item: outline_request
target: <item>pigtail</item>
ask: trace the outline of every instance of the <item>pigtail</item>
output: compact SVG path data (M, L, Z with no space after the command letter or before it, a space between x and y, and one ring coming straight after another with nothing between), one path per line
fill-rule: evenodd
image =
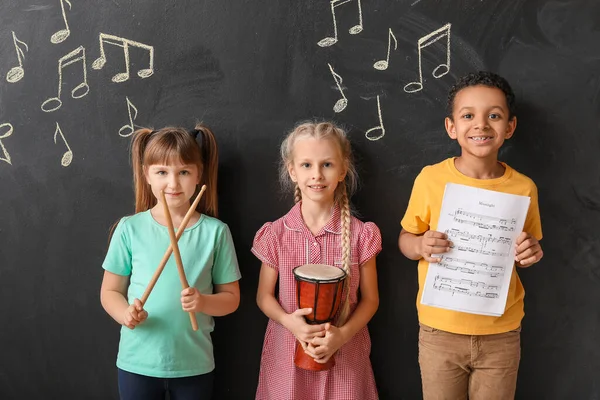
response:
M218 203L217 188L218 166L218 149L215 137L212 131L206 126L198 123L195 128L201 136L201 146L200 144L203 166L201 185L205 184L207 188L198 209L201 212L216 218L218 217Z
M342 230L341 234L342 262L343 268L347 275L344 281L344 297L341 309L337 323L337 326L341 326L345 324L349 315L350 309L350 303L349 298L352 279L351 272L351 234L350 230L351 222L351 212L345 182L344 180L339 184L340 188L340 197L339 201Z
M302 196L301 191L298 184L296 184L294 190L294 203L297 203L301 201L302 200Z
M131 160L133 172L133 179L135 195L135 213L145 211L153 207L156 201L146 180L144 169L144 153L150 137L153 132L151 129L143 128L134 132L133 140L131 146Z

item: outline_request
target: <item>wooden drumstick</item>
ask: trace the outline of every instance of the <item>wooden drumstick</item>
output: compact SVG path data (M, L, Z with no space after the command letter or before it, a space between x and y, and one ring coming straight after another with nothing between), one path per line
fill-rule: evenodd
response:
M163 257L156 270L141 299L140 299L143 306L147 300L171 255L173 249L170 244L163 256ZM199 193L194 201L191 205L187 213L181 223L178 229L176 236L177 240L181 237L189 221L193 215L206 189L206 185L203 185Z
M174 255L181 283L183 289L187 289L189 285L187 281L183 267L180 253L179 249L176 235L174 229L172 220L164 192L161 189L160 195L161 193L162 202L164 207L164 211L167 222L167 226ZM189 313L192 326L193 330L196 331L198 330L198 326L195 314L192 310Z

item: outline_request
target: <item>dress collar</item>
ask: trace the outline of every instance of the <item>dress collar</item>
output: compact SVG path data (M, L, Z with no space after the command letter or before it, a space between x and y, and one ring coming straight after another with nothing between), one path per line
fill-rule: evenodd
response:
M306 226L302 217L301 210L301 206L302 202L300 200L284 217L284 225L286 229L301 232L306 231L310 232ZM322 229L316 236L320 235L324 231L335 234L341 234L341 223L339 206L335 205L331 216L329 220Z

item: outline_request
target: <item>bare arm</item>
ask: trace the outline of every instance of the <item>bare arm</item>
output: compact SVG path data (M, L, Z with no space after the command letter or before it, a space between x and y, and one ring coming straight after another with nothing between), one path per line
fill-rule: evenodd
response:
M203 313L212 316L223 316L234 312L238 308L240 300L240 293L238 280L224 284L214 284L214 294L202 294L196 289L191 287L184 289L181 293L182 297L181 299L183 310L187 312L193 311Z
M101 303L106 312L118 323L132 329L147 318L147 312L143 310L143 307L139 299L135 299L134 304L130 305L127 301L127 290L129 283L129 277L115 274L105 270L100 293L101 299Z
M427 231L421 235L416 235L402 229L399 236L398 242L399 248L403 255L412 260L419 260L422 258L431 263L437 263L441 259L432 257L431 255L444 253L450 250L451 242L447 240L447 235L443 233L431 230Z
M322 335L325 329L325 324L313 325L307 324L303 316L309 314L311 309L299 309L290 314L285 312L275 297L274 292L278 277L278 272L273 268L263 263L261 268L257 293L257 303L259 307L267 317L280 324L290 331L301 341L307 342L317 335Z

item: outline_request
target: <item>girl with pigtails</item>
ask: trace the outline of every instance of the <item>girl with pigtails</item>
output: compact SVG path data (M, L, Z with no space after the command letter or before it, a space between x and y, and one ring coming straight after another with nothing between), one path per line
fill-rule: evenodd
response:
M298 400L366 400L377 399L377 393L369 356L371 346L367 324L377 310L379 302L376 266L376 255L381 251L381 235L376 225L370 222L364 223L351 215L349 197L356 188L357 176L352 159L351 147L344 131L332 123L301 123L286 137L281 146L280 180L285 188L294 188L295 205L286 215L275 221L264 224L255 235L252 251L262 263L257 294L257 304L269 318L264 341L256 399L263 400L293 399ZM308 324L304 317L312 312L311 308L298 309L296 285L293 268L307 264L324 264L343 269L346 273L340 310L333 321L321 324ZM318 363L325 363L335 355L335 366L325 371L305 370L294 365L295 340L301 342L301 349ZM274 293L278 281L279 291Z
M134 133L131 152L135 195L135 214L121 219L114 230L103 266L105 270L101 288L101 303L108 314L122 326L117 361L120 399L165 399L168 392L171 399L211 399L215 362L210 334L214 326L213 317L233 313L239 305L239 284L240 274L232 237L226 224L218 220L217 185L218 152L214 135L207 126L199 125L190 132L180 128L167 127L159 130L141 129ZM149 297L144 293L165 251L171 244L168 229L168 218L163 201L162 192L174 226L179 227L191 206L190 200L198 194L201 185L206 185L207 189L196 209L191 211L191 216L178 242L178 246L189 287L181 291L180 280L174 258L170 257ZM192 330L188 313L195 314L199 330ZM142 303L143 293L148 300Z

